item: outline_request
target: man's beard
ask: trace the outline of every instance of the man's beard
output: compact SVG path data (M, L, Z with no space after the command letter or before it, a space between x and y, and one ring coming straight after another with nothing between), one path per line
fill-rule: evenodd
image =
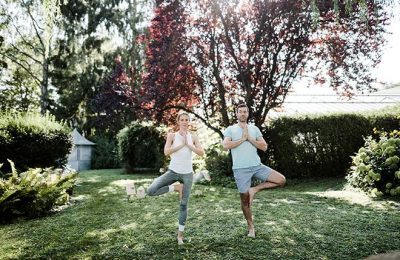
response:
M239 117L239 122L246 123L247 122L247 118L243 117Z

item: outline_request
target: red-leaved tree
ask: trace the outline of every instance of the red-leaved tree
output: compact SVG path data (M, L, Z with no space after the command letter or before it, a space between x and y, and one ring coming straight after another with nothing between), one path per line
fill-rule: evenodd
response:
M379 62L388 15L384 11L382 5L372 0L368 1L365 15L360 15L359 3L355 2L349 12L347 1L316 1L319 11L319 19L314 19L311 1L283 0L279 1L265 0L195 0L184 1L159 1L155 18L151 22L143 94L147 98L147 106L159 116L171 116L170 108L178 108L191 112L204 123L222 136L221 130L234 122L234 104L240 101L245 101L251 109L250 117L262 131L269 111L283 103L287 94L291 90L294 80L304 76L312 77L318 84L328 84L340 93L351 96L355 92L370 89L373 79L368 71Z
M101 85L98 94L93 97L90 101L91 110L97 114L93 119L92 125L96 128L99 133L114 137L118 132L121 129L131 121L141 117L141 110L139 110L137 89L131 83L132 79L128 76L119 56L115 60L115 68L110 74L106 76Z
M147 44L145 68L145 72L143 76L143 83L141 99L143 108L154 119L169 123L174 121L178 109L183 107L191 110L199 103L199 97L195 95L195 91L199 86L198 77L186 56L185 53L188 48L188 43L186 39L187 32L185 26L187 23L182 1L174 0L170 1L156 1L155 15L151 22L147 39L146 37Z

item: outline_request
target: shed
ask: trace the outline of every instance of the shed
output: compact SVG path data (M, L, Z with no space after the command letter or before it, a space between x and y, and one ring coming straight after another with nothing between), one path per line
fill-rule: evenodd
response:
M71 153L68 158L68 163L71 167L77 171L87 170L91 168L91 161L92 149L95 144L91 142L82 136L77 130L78 129L74 129L72 133L73 143L73 148Z

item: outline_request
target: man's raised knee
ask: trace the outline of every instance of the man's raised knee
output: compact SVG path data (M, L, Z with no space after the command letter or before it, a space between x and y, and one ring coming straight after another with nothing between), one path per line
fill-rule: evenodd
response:
M282 186L284 186L286 183L286 179L283 175L280 181L279 180L279 185Z

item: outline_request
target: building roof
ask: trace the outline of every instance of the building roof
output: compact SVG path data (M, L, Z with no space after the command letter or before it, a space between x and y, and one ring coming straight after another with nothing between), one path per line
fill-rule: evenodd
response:
M378 91L374 93L354 96L350 99L345 98L334 94L310 94L292 93L287 96L282 106L271 111L269 115L272 118L283 116L291 116L307 114L313 114L335 112L356 112L373 110L382 109L388 106L393 105L400 104L400 86L396 84L396 86Z
M72 133L73 141L74 145L94 145L96 144L92 142L83 137L77 130L76 128L75 128Z

